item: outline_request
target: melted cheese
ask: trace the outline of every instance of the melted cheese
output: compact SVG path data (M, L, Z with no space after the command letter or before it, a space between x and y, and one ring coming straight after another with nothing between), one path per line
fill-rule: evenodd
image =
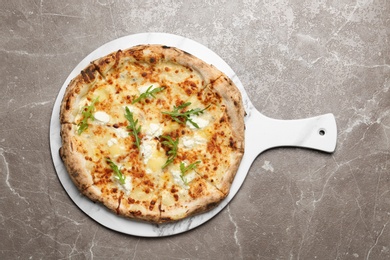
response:
M106 90L108 89L106 88L99 88L94 91L94 97L98 97L99 102L101 102L109 98L110 92Z
M161 172L162 168L166 161L167 156L166 158L165 152L161 149L157 149L157 143L158 141L154 139L142 139L140 147L140 151L143 157L143 162L146 168L146 172L149 173L157 172Z
M156 150L156 151L153 152L152 157L148 160L147 167L147 172L159 172L162 170L162 166L164 165L166 161L166 157L164 152Z
M117 157L121 155L122 155L125 150L125 147L119 144L114 144L108 148L108 150L110 157L116 158Z

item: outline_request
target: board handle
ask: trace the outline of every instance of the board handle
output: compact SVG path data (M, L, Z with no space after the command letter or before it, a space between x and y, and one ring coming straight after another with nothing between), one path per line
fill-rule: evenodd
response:
M258 111L254 109L251 114L246 123L246 143L249 147L251 152L257 155L266 150L277 147L299 147L313 149L331 153L335 151L337 139L337 127L335 118L333 114L326 114L314 117L294 120L282 120L270 118L263 115Z

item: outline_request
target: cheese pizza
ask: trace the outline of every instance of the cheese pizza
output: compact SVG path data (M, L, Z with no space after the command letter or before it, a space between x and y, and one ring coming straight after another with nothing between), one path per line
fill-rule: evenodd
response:
M62 144L60 154L70 177L81 193L96 202L101 203L117 214L128 218L156 223L176 221L211 209L227 196L244 152L244 111L240 93L232 81L222 72L192 55L177 48L159 45L140 45L124 50L119 50L92 62L71 81L66 90L61 104L60 115Z

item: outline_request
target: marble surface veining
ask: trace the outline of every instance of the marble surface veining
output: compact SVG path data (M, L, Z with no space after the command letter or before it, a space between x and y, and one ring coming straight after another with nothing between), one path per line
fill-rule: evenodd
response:
M0 259L324 259L390 259L390 2L385 0L329 1L225 1L221 0L189 1L47 1L43 0L17 1L5 0L0 7L0 127ZM84 57L103 44L119 37L140 32L166 32L190 38L212 49L228 63L239 77L255 107L262 113L272 118L285 119L305 118L331 112L335 115L338 127L337 150L331 154L296 148L278 148L264 152L255 160L241 189L227 207L208 222L186 233L162 238L143 238L121 234L103 227L80 211L69 198L57 178L49 147L49 125L55 99L67 76Z

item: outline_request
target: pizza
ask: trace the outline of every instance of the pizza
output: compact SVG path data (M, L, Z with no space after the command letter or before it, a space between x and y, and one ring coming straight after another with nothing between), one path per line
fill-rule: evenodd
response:
M244 152L244 111L240 92L231 80L223 73L213 66L186 52L174 47L159 45L138 45L125 50L119 50L93 61L72 80L67 87L61 104L60 115L62 145L60 149L60 155L72 181L81 193L93 201L100 203L118 215L132 219L157 223L162 223L175 221L210 210L220 203L228 194Z

